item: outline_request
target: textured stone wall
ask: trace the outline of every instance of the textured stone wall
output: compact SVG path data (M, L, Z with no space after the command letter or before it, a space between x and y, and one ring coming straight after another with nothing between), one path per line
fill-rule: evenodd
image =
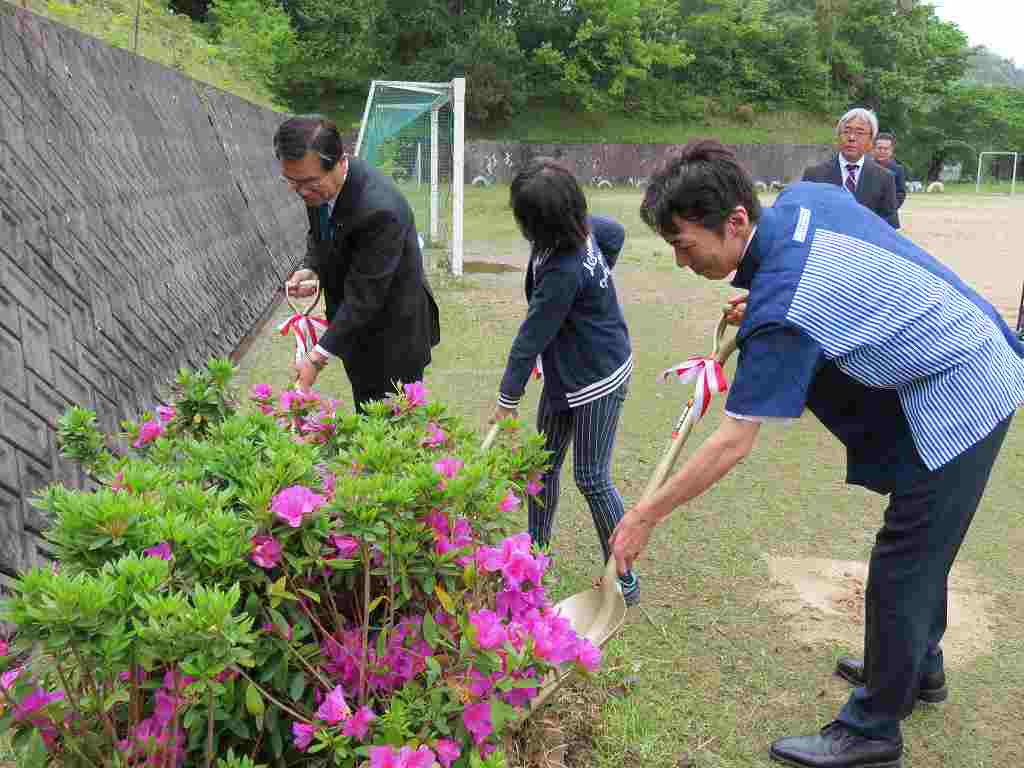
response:
M465 180L468 185L478 179L485 179L489 183L509 183L522 165L534 156L550 156L558 158L571 169L580 181L593 185L606 181L615 187L640 186L668 155L681 145L669 144L543 144L485 141L471 141L466 144ZM755 179L769 183L776 181L787 183L799 179L807 166L821 162L833 155L833 147L822 145L732 145L740 160Z
M197 367L214 355L227 356L260 319L302 251L306 225L303 206L278 179L270 145L280 115L188 79L178 73L0 2L0 574L10 575L46 556L38 534L46 522L27 501L33 492L55 480L79 487L84 479L56 454L55 421L72 403L95 410L106 430L151 405L181 366Z

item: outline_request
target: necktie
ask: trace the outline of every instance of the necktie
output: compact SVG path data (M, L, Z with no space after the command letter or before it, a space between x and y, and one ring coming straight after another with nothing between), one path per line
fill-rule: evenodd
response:
M328 205L323 203L319 208L320 237L322 241L334 239L330 226Z
M846 168L848 173L845 184L846 188L850 191L851 194L855 194L856 188L856 173L858 166L855 164L847 164Z

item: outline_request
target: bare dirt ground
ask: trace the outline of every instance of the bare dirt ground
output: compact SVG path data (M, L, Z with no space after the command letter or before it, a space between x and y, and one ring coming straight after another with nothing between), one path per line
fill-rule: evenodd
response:
M902 232L949 267L995 306L1012 327L1016 325L1024 280L1024 243L1014 224L1024 220L1024 196L959 194L933 195L919 193L909 197L900 212L903 227ZM523 269L527 252L525 242L496 248L493 240L483 242L467 239L465 253L467 272L490 273ZM589 194L591 206L595 211L605 208L635 207L637 194L633 191ZM652 241L646 231L637 232L630 229L627 240L627 254L630 249L630 241L638 238L645 246ZM660 246L668 260L667 246Z
M863 638L864 594L867 572L867 563L816 558L787 558L773 557L767 559L773 586L769 597L778 610L787 617L796 636L806 642L839 641L853 648L860 647ZM944 656L949 666L956 667L992 650L993 636L988 616L993 600L990 593L966 563L956 563L950 578L948 608L948 627L943 643Z
M1016 324L1024 279L1024 245L1015 225L1024 219L1024 195L1007 196L965 195L945 196L918 194L910 197L900 213L905 234L949 267L996 307L1012 327Z

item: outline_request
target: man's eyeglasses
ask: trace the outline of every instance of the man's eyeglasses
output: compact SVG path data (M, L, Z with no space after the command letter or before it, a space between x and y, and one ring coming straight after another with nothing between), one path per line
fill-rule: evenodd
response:
M845 137L852 137L860 139L871 137L871 132L866 130L845 128L841 131L841 135Z
M325 178L327 177L328 172L314 179L296 180L282 175L280 178L285 183L294 191L300 194L305 191L318 189Z

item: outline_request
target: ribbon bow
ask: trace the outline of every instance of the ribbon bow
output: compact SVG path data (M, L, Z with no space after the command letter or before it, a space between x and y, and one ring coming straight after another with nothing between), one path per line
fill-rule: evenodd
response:
M299 313L295 313L279 325L277 329L283 337L290 333L295 336L296 346L295 362L297 366L301 365L307 355L317 344L320 335L330 327L328 323L324 317L313 317Z
M698 412L698 419L704 416L710 404L712 397L717 393L725 392L728 388L728 383L725 377L721 363L713 358L693 357L667 370L662 373L662 380L667 381L672 374L676 375L680 383L686 383L696 378L693 406Z

